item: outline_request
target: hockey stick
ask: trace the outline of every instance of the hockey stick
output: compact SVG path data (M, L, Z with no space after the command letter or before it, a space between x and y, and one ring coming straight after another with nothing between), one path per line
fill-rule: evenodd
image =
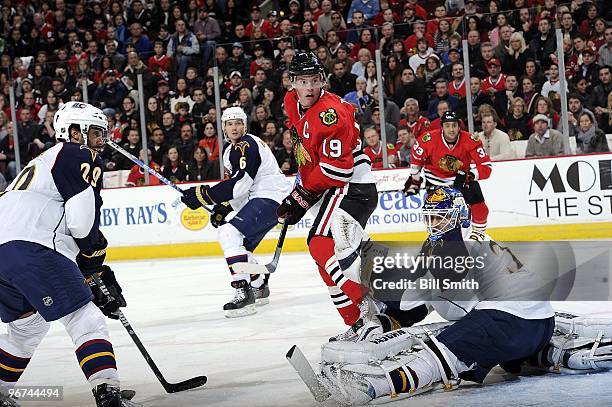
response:
M322 403L331 397L331 395L320 381L310 364L300 349L297 345L293 345L287 353L286 358L298 374L317 402Z
M122 324L132 339L143 356L145 360L167 393L173 393L187 390L203 386L207 381L207 376L199 376L177 383L171 383L167 382L163 375L136 334L132 327L120 309L118 308L117 313ZM95 273L91 276L104 295L112 302L114 299L101 279L98 274Z
M233 263L232 268L235 273L248 274L269 274L275 272L279 261L289 224L285 222L282 227L272 261L269 263L264 265L253 263ZM294 188L299 184L300 180L299 172L298 174L297 172L294 184Z
M137 158L124 149L112 140L108 140L107 144L133 162L145 170L150 174L158 179L163 183L173 188L182 195L184 194L184 191L171 181L166 178ZM212 213L211 209L205 206L201 206L210 213ZM178 206L178 202L174 202L172 206L174 207Z

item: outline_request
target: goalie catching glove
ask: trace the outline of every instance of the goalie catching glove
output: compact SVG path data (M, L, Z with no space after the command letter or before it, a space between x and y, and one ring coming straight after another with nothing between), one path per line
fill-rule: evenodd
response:
M211 205L215 203L209 194L210 186L206 185L201 185L193 187L183 191L183 196L181 197L181 201L192 210L195 210L199 208L207 205Z
M287 223L290 225L296 224L306 213L310 207L316 203L319 198L320 197L303 188L301 185L297 185L291 193L291 194L284 198L277 210L277 214L279 223Z
M100 288L92 278L88 278L87 281L94 297L92 301L102 312L106 317L113 319L119 319L117 312L121 307L125 307L127 304L125 299L122 293L122 289L116 279L113 271L109 266L103 265L98 269L98 274L110 294L110 297L104 294Z

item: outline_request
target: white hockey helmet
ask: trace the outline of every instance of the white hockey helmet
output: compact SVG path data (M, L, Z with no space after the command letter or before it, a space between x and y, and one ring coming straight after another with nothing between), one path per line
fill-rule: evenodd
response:
M104 138L105 143L108 137L108 124L106 115L98 108L92 105L81 102L71 101L64 104L54 115L53 125L56 132L55 136L57 140L61 140L66 142L70 142L70 135L69 130L72 125L78 126L83 137L85 145L87 145L87 137L90 127L97 127L103 130Z
M229 120L240 120L244 123L245 129L245 134L248 125L247 120L247 116L243 109L237 106L233 106L226 109L223 113L221 119L222 129L225 136L225 123Z

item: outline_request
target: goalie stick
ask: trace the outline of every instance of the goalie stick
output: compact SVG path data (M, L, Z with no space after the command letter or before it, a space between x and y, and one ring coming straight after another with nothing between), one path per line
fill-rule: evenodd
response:
M118 309L117 313L122 324L132 339L143 356L145 360L167 393L174 393L199 387L204 385L207 381L207 376L199 376L177 383L169 383L165 378L138 337L120 309ZM93 273L92 278L105 296L112 302L114 299L101 279L98 274Z
M184 193L184 191L171 181L147 165L142 161L137 158L124 149L112 140L108 140L106 143L114 149L148 172L150 174L158 179L163 183L171 187L181 194L181 197ZM205 206L201 206L210 213L212 213L211 209ZM178 202L171 205L175 208L178 204Z
M309 390L317 402L322 403L331 397L331 395L319 380L312 367L300 349L297 345L293 345L286 355L286 358L298 374Z

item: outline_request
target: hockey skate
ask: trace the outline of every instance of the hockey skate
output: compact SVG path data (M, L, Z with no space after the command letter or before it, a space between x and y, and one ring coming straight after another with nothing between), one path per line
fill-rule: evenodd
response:
M94 389L92 390L96 403L96 407L141 407L142 405L131 401L131 399L135 394L135 392L128 390L121 390L117 387L112 386L105 383L99 385Z
M261 306L269 304L270 300L269 299L270 293L269 284L268 286L269 275L257 275L257 278L255 280L251 275L251 285L255 298L255 306ZM260 282L263 280L262 286L257 287L253 284Z
M256 313L255 304L255 296L249 282L245 280L238 280L231 283L232 287L236 289L234 298L229 302L224 305L225 316L228 318L233 318L251 315Z
M380 309L375 300L368 295L362 301L359 305L360 313L360 318L344 332L330 338L329 342L340 341L350 341L357 342L371 339L375 336L381 335L385 330L383 323L379 318L378 313Z

